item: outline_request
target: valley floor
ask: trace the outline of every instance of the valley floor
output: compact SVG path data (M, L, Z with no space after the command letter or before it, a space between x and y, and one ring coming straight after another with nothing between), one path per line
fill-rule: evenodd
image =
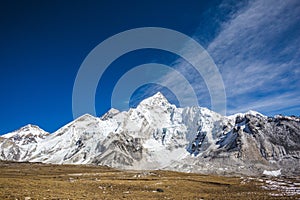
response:
M24 200L35 199L300 199L300 191L299 178L289 179L275 178L269 179L266 177L259 178L243 177L227 177L195 174L166 171L121 171L106 167L79 165L51 165L35 163L24 163L0 162L0 199L20 199Z

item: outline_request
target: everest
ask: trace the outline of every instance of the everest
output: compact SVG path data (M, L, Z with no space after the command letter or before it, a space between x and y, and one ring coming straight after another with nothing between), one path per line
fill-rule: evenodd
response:
M87 114L80 117L51 134L33 125L28 125L11 133L0 136L0 160L38 162L56 164L81 164L104 165L120 169L139 170L146 170L159 169L210 174L235 175L239 174L254 175L262 175L269 171L276 171L283 175L300 175L300 117L291 117L278 115L274 117L268 117L254 111L228 116L224 116L202 107L194 107L178 108L170 103L160 92L142 101L136 108L132 108L127 111L121 112L115 109L110 110L100 118Z

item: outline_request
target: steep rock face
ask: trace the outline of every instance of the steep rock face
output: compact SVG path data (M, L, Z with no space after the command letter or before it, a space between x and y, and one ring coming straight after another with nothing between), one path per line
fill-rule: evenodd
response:
M299 173L300 146L300 123L299 118L293 117L292 118L288 117L276 116L273 118L260 117L256 117L249 115L245 115L248 122L247 125L251 133L253 138L253 142L256 146L259 152L258 156L261 160L266 161L270 164L274 166L278 165L278 168L282 168L282 171L286 173Z
M96 164L121 167L122 166L132 166L135 161L140 161L143 157L143 148L142 143L140 138L135 138L123 132L120 134L113 134L109 135L107 139L106 138L103 142L99 143L100 152L104 152L99 154L93 159L92 163Z
M299 118L294 117L294 118L278 116L270 118L260 115L247 114L236 116L235 126L229 131L229 132L222 136L216 144L219 145L218 150L213 152L210 156L214 158L214 163L217 163L222 157L223 167L229 162L233 163L227 168L232 168L232 164L238 165L237 170L243 173L246 167L250 169L247 173L251 173L255 171L261 171L261 168L267 168L271 170L280 169L286 174L299 174L300 144L299 138L300 134L300 127Z
M295 159L299 159L300 141L300 123L298 118L289 118L277 116L273 118L268 118L264 116L255 116L248 114L243 117L242 126L238 126L238 130L241 130L240 133L243 134L243 139L246 140L245 144L255 146L259 151L259 153L253 155L259 155L260 159L263 159L269 161L278 161L290 157L294 157Z
M253 111L228 117L220 115L205 108L197 107L178 108L174 105L170 104L160 92L152 97L144 100L134 109L124 112L112 109L100 118L86 114L71 122L53 133L49 134L35 126L30 125L0 137L0 159L5 160L40 162L49 163L61 163L106 165L123 169L168 169L181 171L205 173L237 174L237 173L254 175L262 174L264 170L280 170L284 174L291 175L299 174L300 137L300 119L296 117L277 116L270 118Z
M29 157L30 153L35 149L39 142L40 142L50 135L49 134L49 133L41 129L37 126L31 125L27 125L15 131L1 136L0 139L0 159L5 160L15 160L13 161L25 160Z

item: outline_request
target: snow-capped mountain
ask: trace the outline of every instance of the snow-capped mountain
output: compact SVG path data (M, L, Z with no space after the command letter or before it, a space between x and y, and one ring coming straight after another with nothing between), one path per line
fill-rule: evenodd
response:
M18 160L16 161L27 159L27 151L23 151L23 147L29 148L28 147L34 146L39 142L40 142L46 138L49 134L50 133L46 132L37 126L31 125L29 124L15 131L1 136L0 139L0 148L1 150L0 159L11 160Z
M174 105L170 104L160 92L142 101L137 107L126 112L121 112L115 109L110 110L100 118L86 114L73 121L51 134L47 133L36 126L29 125L0 137L0 159L5 160L67 164L89 164L106 165L118 168L143 170L150 169L168 169L180 171L208 173L220 173L261 174L265 171L279 170L284 174L299 174L300 142L300 119L296 117L277 116L270 118L254 111L230 116L222 116L205 108L197 107L178 108Z

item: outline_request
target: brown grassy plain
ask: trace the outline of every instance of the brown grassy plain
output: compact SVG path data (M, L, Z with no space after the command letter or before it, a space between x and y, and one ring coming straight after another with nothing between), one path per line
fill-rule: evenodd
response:
M260 187L264 184L252 178L251 181L244 181L238 177L229 177L183 173L168 171L122 171L106 167L82 165L51 165L35 163L24 163L0 162L0 199L80 199L217 199L299 199L300 195L288 196L275 196L281 192L264 190Z

